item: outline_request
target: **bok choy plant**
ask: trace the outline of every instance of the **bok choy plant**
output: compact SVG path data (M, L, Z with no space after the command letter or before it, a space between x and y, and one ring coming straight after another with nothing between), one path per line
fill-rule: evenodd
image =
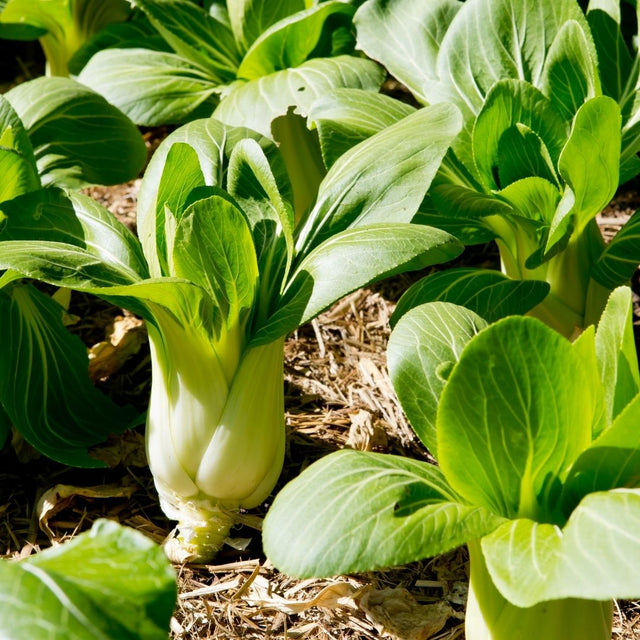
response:
M105 96L140 125L183 123L196 117L209 116L221 99L231 103L215 116L231 125L249 127L269 137L271 120L287 112L289 106L296 105L302 115L314 99L330 88L346 86L377 90L383 79L383 70L370 60L350 55L354 48L351 19L355 10L351 2L340 0L313 2L309 0L289 0L285 2L256 2L252 0L231 0L209 3L209 11L190 0L135 0L146 18L124 25L114 25L86 47L90 56L79 54L74 67L81 81Z
M109 434L123 430L139 417L132 407L119 407L91 384L86 346L63 325L64 309L56 300L20 278L19 274L8 272L0 275L0 330L6 338L0 359L0 413L5 417L0 434L0 443L4 443L12 427L38 451L60 462L78 466L95 466L103 464L87 453L89 448L105 440ZM7 202L48 185L78 188L97 183L112 184L135 178L146 159L145 142L133 123L102 97L69 78L44 77L19 85L0 97L0 167L3 179L0 185L0 202Z
M409 224L452 139L462 126L456 108L443 105L427 108L361 143L341 158L321 183L315 204L301 221L294 223L290 189L282 160L273 142L247 130L230 127L212 119L195 121L176 130L156 151L142 181L138 204L139 242L96 203L80 195L37 191L1 206L4 227L0 235L0 267L53 284L93 293L142 315L147 321L152 357L152 386L146 433L148 459L165 513L178 522L178 534L166 548L173 559L207 560L220 548L239 509L257 506L269 495L282 468L285 442L283 395L283 343L286 335L344 295L381 277L449 260L463 249L447 232Z
M388 346L389 367L395 389L417 435L436 457L438 466L416 459L350 450L337 451L316 462L280 491L265 519L263 537L266 553L278 568L296 576L326 576L402 564L439 554L467 542L470 558L469 590L465 625L467 640L610 640L612 633L612 598L631 598L640 595L640 578L636 569L640 556L640 435L640 376L629 318L632 310L631 290L622 287L613 291L596 331L592 325L573 343L535 318L512 316L490 324L466 308L446 302L425 303L404 314L394 329Z
M130 16L132 9L128 0L0 0L0 37L5 39L22 40L39 40L45 55L47 75L69 76L69 61L76 51L94 35L107 25L124 21Z
M419 217L427 223L451 231L468 245L495 239L500 252L502 270L510 279L547 282L548 294L532 313L569 337L597 321L611 290L629 281L640 259L637 229L640 217L634 215L607 246L595 221L621 184L640 172L639 58L635 46L622 28L619 0L592 2L586 15L575 0L548 0L514 3L507 0L441 0L417 4L407 0L367 0L355 15L359 46L405 84L421 105L449 102L459 107L465 123L430 190ZM322 139L333 141L345 126L352 134L341 138L351 144L411 112L411 107L395 104L389 97L343 91L324 97L311 113Z

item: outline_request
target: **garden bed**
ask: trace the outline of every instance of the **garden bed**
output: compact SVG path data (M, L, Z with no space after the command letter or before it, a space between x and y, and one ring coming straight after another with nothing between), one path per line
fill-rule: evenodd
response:
M233 539L212 565L178 567L179 597L171 627L171 638L190 640L246 638L402 638L407 640L464 638L467 556L464 549L400 568L327 580L294 580L274 570L261 552L259 527L270 502L244 515L244 524L232 531ZM408 425L393 392L386 370L385 350L389 332L388 322L396 300L416 276L401 276L370 289L356 292L289 337L285 346L285 397L288 437L285 469L276 490L320 456L341 447L395 453L420 458L429 458ZM95 520L104 516L133 527L160 544L173 527L159 508L151 476L145 465L142 430L135 430L115 439L98 452L110 465L106 470L71 469L38 457L21 442L2 454L0 478L1 547L4 557L23 557L64 541L89 528ZM108 341L113 322L125 338L117 346L108 348L104 366L117 368L97 383L119 402L132 403L144 411L148 397L150 362L143 328L120 310L90 297L75 294L70 311L75 318L73 328L89 346ZM117 188L92 188L89 193L135 230L135 205L138 180ZM614 230L640 203L634 183L624 188L599 220L604 232ZM625 602L617 604L613 639L618 640L640 638L640 602ZM496 267L497 254L489 247L466 252L457 262ZM301 523L290 522L292 530Z

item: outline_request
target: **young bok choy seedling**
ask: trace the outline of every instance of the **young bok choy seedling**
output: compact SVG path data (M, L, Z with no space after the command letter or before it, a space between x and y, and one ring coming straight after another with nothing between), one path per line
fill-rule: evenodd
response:
M451 102L461 110L465 124L433 183L420 216L425 223L449 230L467 244L496 240L503 271L510 279L547 282L548 294L531 312L565 335L573 336L597 320L612 289L629 281L640 260L639 216L633 216L606 246L596 220L619 186L640 172L640 115L638 97L639 60L635 47L623 37L620 0L591 2L586 16L575 0L546 0L514 3L507 0L436 0L429 2L367 0L355 15L359 46L405 84L420 105ZM310 117L317 122L320 137L334 137L342 122L352 134L343 141L354 142L412 110L406 105L391 107L392 99L343 90L315 105Z
M456 108L440 104L421 111L353 148L336 163L320 185L316 204L296 226L285 169L273 143L246 130L229 127L213 119L193 122L175 131L154 154L141 185L138 206L139 242L94 201L78 195L42 192L15 199L1 209L5 217L0 239L0 266L51 283L94 293L140 314L147 320L152 356L152 385L146 436L149 462L165 513L178 521L178 534L167 548L174 559L207 560L220 548L240 508L252 508L267 498L280 473L284 457L283 337L347 293L382 277L451 259L461 251L461 244L448 233L409 223L461 122Z
M636 569L640 560L640 393L640 378L630 321L632 302L629 288L614 290L596 332L591 326L573 343L535 318L512 316L489 325L469 309L446 302L426 303L406 313L393 330L389 345L389 366L394 386L417 435L436 457L438 466L416 459L344 449L318 460L279 492L264 522L263 537L266 553L276 567L295 576L328 576L397 565L443 553L467 542L470 556L470 578L465 627L467 640L611 640L612 628L612 598L631 598L640 595L640 577Z

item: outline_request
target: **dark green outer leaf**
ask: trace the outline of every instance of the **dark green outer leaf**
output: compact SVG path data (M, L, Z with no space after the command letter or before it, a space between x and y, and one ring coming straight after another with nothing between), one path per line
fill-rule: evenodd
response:
M73 55L68 64L71 75L78 75L94 55L103 50L108 49L142 48L146 50L172 52L170 48L147 19L143 17L139 17L131 21L111 24L102 29L91 38Z
M0 241L37 241L68 244L84 249L104 264L106 269L112 269L120 273L122 278L129 281L147 277L147 266L138 241L133 234L108 211L88 196L72 192L68 194L60 190L51 188L30 193L0 205L0 212L6 215L5 225L0 229ZM4 244L0 244L0 256L3 255Z
M502 520L483 509L462 504L448 486L440 471L428 463L395 456L344 450L329 455L312 465L278 494L266 517L263 532L263 545L270 560L281 570L296 576L329 576L402 564L444 552L494 529Z
M473 311L488 322L492 323L509 315L522 315L542 301L548 292L549 286L546 282L532 280L526 281L514 281L498 271L485 269L455 268L436 273L421 280L410 287L399 300L391 320L392 327L410 309L427 302L440 301L448 302L463 306Z
M485 320L466 308L447 302L431 302L412 309L402 316L392 332L387 351L387 357L389 373L399 400L415 432L433 456L437 459L436 415L440 396L453 367L458 360L466 344L481 330L487 326Z
M169 622L176 599L176 577L161 548L140 533L101 519L87 532L60 546L37 554L19 562L1 561L0 566L0 622L5 640L31 640L44 637L56 640L166 640L169 629Z
M19 85L5 94L24 124L32 144L43 184L54 184L67 187L77 188L91 184L119 184L137 176L147 158L146 146L140 132L128 118L102 97L76 81L67 78L53 77L43 77Z
M79 339L68 332L62 323L62 308L47 296L26 285L15 284L0 292L0 333L7 337L0 361L0 403L21 435L38 451L57 461L74 466L91 467L104 466L101 462L87 454L89 448L107 439L109 434L120 432L129 427L138 416L133 407L119 407L94 387L89 379L86 347Z
M591 277L604 286L611 289L630 281L640 262L640 211L636 211L607 245L591 272Z

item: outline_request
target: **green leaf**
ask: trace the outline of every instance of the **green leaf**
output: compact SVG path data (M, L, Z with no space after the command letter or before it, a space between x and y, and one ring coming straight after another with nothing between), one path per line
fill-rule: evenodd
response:
M481 330L487 326L487 322L471 310L448 302L431 302L407 311L399 320L390 337L387 352L387 360L390 377L402 406L415 432L434 457L438 457L436 437L436 414L440 397L452 368L459 359L464 346Z
M348 20L353 14L354 10L351 5L340 0L329 0L284 18L270 27L257 38L245 55L237 70L237 77L246 80L254 80L272 73L295 67L306 61L313 53L329 21L334 21L342 15Z
M632 75L633 61L620 30L618 14L618 21L606 11L601 9L590 9L587 14L587 18L598 56L599 73L603 92L619 102L623 98L627 88L627 84ZM617 1L616 8L620 8Z
M172 256L173 275L191 281L204 289L216 303L216 313L220 314L218 321L230 328L238 323L242 313L246 314L252 307L258 282L258 263L248 222L241 211L226 199L219 196L213 196L196 202L189 207L178 222Z
M140 533L107 520L98 520L89 532L81 534L69 542L16 562L4 560L0 564L0 621L6 640L24 640L45 636L51 640L105 640L116 637L123 640L163 640L167 638L172 611L176 600L176 577L161 548Z
M489 92L475 122L472 139L474 159L480 178L487 187L494 188L504 186L496 183L501 159L516 159L517 156L509 154L500 158L500 144L502 136L515 125L522 124L538 136L548 151L551 161L555 164L566 140L567 132L566 124L550 100L531 84L515 80L503 80L496 83ZM509 173L517 172L521 174L522 169L512 168Z
M556 483L563 480L572 461L590 443L593 425L599 405L600 376L588 367L569 341L539 321L531 318L509 317L490 326L467 345L442 394L436 424L439 463L452 486L467 502L485 507L508 518L527 517L538 520L548 518L555 507L551 498Z
M499 184L508 188L512 183L529 178L543 179L556 186L558 181L554 168L554 164L544 143L538 134L525 125L519 123L506 129L498 141L497 162L497 174Z
M111 433L118 433L130 427L138 415L133 407L119 407L94 387L89 378L86 346L78 338L67 331L62 322L63 310L55 301L30 286L18 283L0 291L0 333L6 337L4 356L0 361L0 403L9 416L14 427L39 452L61 463L85 467L101 467L103 463L88 454L89 448L106 440Z
M538 225L547 227L552 221L561 199L561 195L557 187L546 179L540 177L532 176L515 181L495 194L510 204L513 208L511 215L526 219Z
M433 0L429 2L417 3L412 0L402 0L388 3L384 0L370 0L363 4L356 14L354 21L356 25L359 47L370 57L382 63L392 75L403 83L421 103L426 104L431 100L428 95L434 85L438 85L437 58L442 40L451 22L463 4L457 0Z
M500 522L500 518L481 508L464 505L450 489L438 468L425 462L389 455L344 450L333 453L314 463L279 493L264 520L263 543L267 556L281 570L293 576L327 576L358 571L367 571L417 560L454 548L465 541L493 530ZM297 522L293 530L290 522Z
M593 45L590 39L590 32L573 19L564 24L558 32L548 52L541 80L541 88L567 121L571 121L577 111L585 101L601 93L597 64L597 59L593 55Z
M438 183L431 188L430 193L433 203L440 214L444 216L453 218L470 219L482 218L488 216L514 214L514 208L504 200L496 198L493 194L489 194L456 184Z
M606 307L600 318L596 334L596 351L608 412L608 422L612 421L637 394L640 390L640 373L638 367L638 356L635 343L632 321L633 315L633 302L631 290L626 287L621 287L612 292Z
M591 277L597 282L610 289L629 282L637 269L640 262L640 212L636 211L606 246L591 271Z
M562 177L570 187L575 197L572 213L576 216L578 234L588 222L604 209L615 193L619 184L620 138L621 121L619 108L615 101L605 96L601 96L589 100L579 109L575 117L570 135L558 161L558 168Z
M223 85L235 79L238 66L241 61L241 55L237 47L234 36L228 25L189 0L136 0L136 4L147 16L157 30L180 57L196 66L201 71L206 71L211 80Z
M489 571L497 587L509 601L521 607L528 607L542 601L569 598L593 600L624 599L635 597L640 591L640 577L632 560L640 555L640 491L628 488L590 494L577 507L562 532L550 525L540 524L527 520L518 520L504 524L482 540L482 548Z
M0 95L0 173L3 177L0 187L0 202L11 199L24 193L38 189L40 185L35 159L30 141L21 121L9 103L4 97Z
M494 322L509 315L523 315L542 301L549 291L549 285L543 281L531 280L514 280L495 270L472 268L452 268L426 277L412 285L401 297L391 318L392 326L410 309L427 302L442 301L466 307L490 323Z
M52 184L74 188L78 188L91 184L119 184L137 176L147 158L146 146L140 133L131 121L102 97L76 81L67 78L43 77L18 85L4 95L19 116L30 138L43 184Z
M290 106L295 106L299 115L306 116L315 100L334 88L349 87L377 91L384 80L384 71L375 63L366 59L345 55L331 58L320 58L307 61L294 68L278 71L250 82L240 81L231 85L228 92L213 114L216 118L230 125L245 126L266 136L271 137L271 123L274 118L286 114Z
M400 273L451 260L461 252L463 247L457 240L445 232L420 225L381 223L373 225L358 227L335 233L316 247L304 257L290 278L277 308L264 326L260 327L254 340L264 343L286 334L315 317L340 298L357 289L378 280Z
M636 395L617 415L612 423L577 459L572 466L569 476L563 489L563 499L565 510L570 513L580 500L589 494L599 491L607 491L611 489L640 486L640 435L637 428L637 422L640 415L640 395Z
M354 147L340 158L332 167L320 187L315 207L301 226L297 241L298 250L306 251L343 229L383 222L409 222L417 210L451 142L460 130L461 122L458 110L450 105L434 105L417 111Z
M331 91L314 102L308 117L317 129L325 163L329 168L344 153L357 144L388 127L414 112L416 108L383 94L363 90L343 88Z
M273 24L288 17L292 14L305 9L305 0L273 0L266 4L260 0L227 0L226 4L228 9L230 23L240 50L246 51L253 42Z
M4 241L19 240L70 244L86 250L89 261L98 259L104 266L120 273L122 278L130 281L146 277L147 273L146 263L138 241L133 234L108 211L90 197L74 192L68 193L52 188L30 193L0 205L0 211L7 216L0 231L0 257L4 254Z
M199 68L176 54L142 48L108 49L95 54L80 73L77 79L102 95L138 125L153 126L184 122L194 118L208 116L212 113L218 101L217 96L220 90L220 82L206 71Z

